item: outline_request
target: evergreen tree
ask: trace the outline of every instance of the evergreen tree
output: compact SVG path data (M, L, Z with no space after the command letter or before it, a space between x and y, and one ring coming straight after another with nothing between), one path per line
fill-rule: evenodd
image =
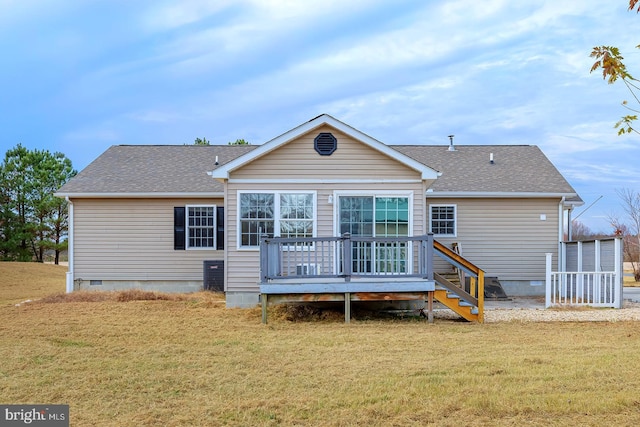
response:
M0 166L0 182L2 207L0 211L0 255L2 259L25 261L34 259L43 263L46 250L55 251L55 263L59 262L59 253L66 248L66 236L68 224L67 202L54 196L54 192L77 173L73 168L70 160L60 153L52 153L47 150L28 150L20 144L6 152L4 161Z

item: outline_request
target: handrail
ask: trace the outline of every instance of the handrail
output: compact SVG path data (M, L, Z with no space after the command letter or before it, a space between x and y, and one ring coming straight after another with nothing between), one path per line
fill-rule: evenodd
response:
M443 259L471 276L470 279L470 292L468 293L461 288L455 289L449 289L456 293L462 299L478 307L478 322L483 323L484 303L484 271L468 260L436 240L433 243L434 252ZM445 287L450 288L439 281L437 282ZM436 280L438 277L443 278L437 275Z
M478 299L468 293L463 289L457 286L439 274L434 272L434 277L436 282L450 291L454 293L464 301L468 302L476 306L478 305Z
M439 256L453 265L463 270L467 273L475 277L478 277L478 274L481 269L462 256L438 241L434 239L433 246L435 251Z

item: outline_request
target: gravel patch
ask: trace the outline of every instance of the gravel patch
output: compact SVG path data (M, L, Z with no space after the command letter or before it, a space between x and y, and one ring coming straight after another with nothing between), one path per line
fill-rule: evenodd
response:
M585 322L592 321L607 322L630 321L640 321L640 304L632 302L623 302L623 309L581 307L573 308L517 308L513 309L503 308L497 308L485 309L484 315L485 319L485 323L508 322Z
M536 301L523 303L522 300L499 303L490 302L485 306L484 317L485 323L514 322L528 323L533 322L588 322L592 321L601 322L640 321L640 303L628 301L623 301L623 309L580 307L554 308L545 309L544 305ZM449 309L434 309L434 319L458 320L462 318Z

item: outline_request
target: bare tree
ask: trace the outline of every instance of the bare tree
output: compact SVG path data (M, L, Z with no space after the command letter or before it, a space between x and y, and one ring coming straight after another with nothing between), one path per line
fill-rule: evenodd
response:
M588 226L581 222L577 220L572 220L571 236L572 240L576 240L577 241L582 240L586 240L594 238L594 234Z
M618 189L616 192L621 201L623 210L626 215L626 221L621 221L617 218L610 215L609 219L611 224L615 230L615 234L623 237L625 256L632 265L635 280L640 282L640 193L629 189Z

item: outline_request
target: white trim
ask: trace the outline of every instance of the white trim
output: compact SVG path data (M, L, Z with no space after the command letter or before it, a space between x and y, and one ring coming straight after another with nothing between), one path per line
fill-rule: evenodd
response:
M317 190L299 190L280 189L276 190L237 190L236 195L236 250L241 251L260 251L260 246L242 246L242 239L241 212L241 194L274 194L274 237L280 236L280 194L311 194L313 198L313 217L312 221L313 227L312 234L313 238L317 236L317 230L318 216L317 211L318 205Z
M436 179L441 173L401 153L381 142L334 118L327 114L323 114L294 128L275 138L267 142L255 149L208 173L208 174L217 179L229 179L231 172L244 165L272 151L294 139L307 133L323 125L328 125L345 134L396 160L417 171L421 172L421 179Z
M54 196L58 197L73 198L147 198L223 198L225 194L221 192L209 193L204 193L200 192L196 193L182 192L174 192L168 193L154 192L152 193L144 192L138 193L54 193Z
M185 250L194 250L198 251L203 250L217 250L217 205L211 204L191 204L189 205L185 205ZM190 227L189 222L189 208L199 208L197 207L213 208L213 217L214 221L213 228L214 232L213 237L213 246L209 247L191 246L189 244L190 237L189 236L189 231Z
M457 226L458 222L457 209L457 204L428 204L427 208L428 212L428 231L433 234L432 227L432 207L453 207L454 211L454 234L435 234L434 232L434 237L449 238L457 238Z
M622 237L616 237L614 240L614 270L616 281L615 290L615 294L616 308L621 309L623 308L622 296L623 290L624 282L623 273L623 266L622 241Z
M229 183L240 184L344 184L361 184L394 183L419 183L423 180L411 179L325 179L321 178L305 179L232 179L234 178L228 180Z
M570 209L573 209L575 207L583 206L584 205L584 201L570 200L565 200L564 203L565 206L570 207Z
M228 192L228 185L224 185L224 207L223 211L224 215L223 219L224 223L223 236L223 261L225 266L229 266L229 245L230 235L227 231L230 229L229 224L229 209L226 208L228 199L229 201ZM224 293L228 292L229 269L224 267L223 272Z
M558 208L558 241L561 242L565 240L564 237L564 204L565 198L563 197L559 203ZM571 225L567 223L567 241L570 237L570 229ZM561 247L558 247L559 252Z
M526 192L462 192L447 191L439 192L427 190L426 196L430 198L553 198L572 197L576 196L576 193L548 193Z
M340 197L371 197L373 201L372 211L373 209L372 227L373 237L383 237L381 236L375 236L376 224L376 207L375 202L377 198L383 198L387 197L398 198L406 198L408 201L408 213L407 234L408 238L413 236L414 196L414 192L405 190L389 190L385 191L365 190L360 191L344 190L334 191L334 218L333 223L335 236L339 236L340 232L339 228L340 224ZM407 259L412 259L413 255L413 248L411 244L407 244ZM375 249L372 253L372 269L377 265ZM413 274L413 266L409 262L407 274ZM337 271L337 264L334 263L334 271Z
M67 250L68 264L68 269L66 277L66 293L71 293L74 289L74 206L72 201L66 196L66 200L68 204L68 229L67 238L68 246Z

